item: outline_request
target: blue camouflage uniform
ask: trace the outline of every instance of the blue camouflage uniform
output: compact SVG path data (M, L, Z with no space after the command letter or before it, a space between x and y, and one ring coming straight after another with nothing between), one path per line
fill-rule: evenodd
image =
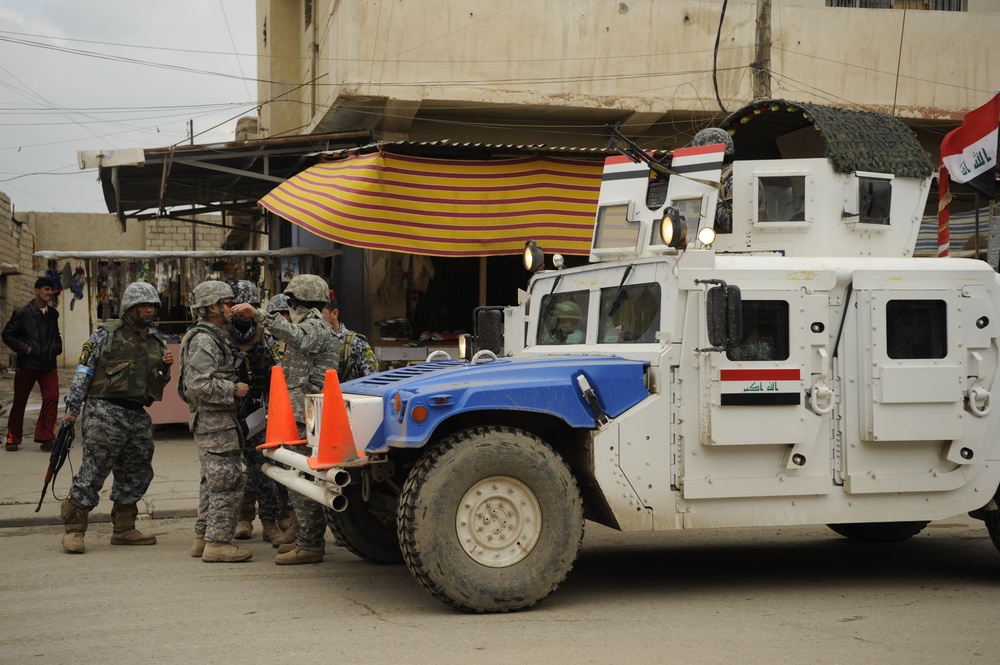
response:
M349 330L344 324L340 322L340 328L334 332L341 343L340 357L338 368L338 379L342 382L371 375L378 372L378 361L372 349L364 335Z
M113 473L114 477L110 498L115 504L134 505L143 497L153 478L152 460L154 449L151 418L144 407L161 398L163 389L170 377L169 368L162 360L167 348L157 329L151 325L143 335L130 323L118 321L99 327L84 344L75 376L65 400L66 413L77 418L82 411L83 459L69 493L70 498L89 510L100 502L99 493L108 475ZM98 394L89 394L96 373L100 377ZM145 379L137 381L141 374Z

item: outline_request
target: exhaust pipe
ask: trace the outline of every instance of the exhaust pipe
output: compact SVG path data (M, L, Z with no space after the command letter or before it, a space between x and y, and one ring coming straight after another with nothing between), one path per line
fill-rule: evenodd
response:
M350 482L350 475L344 468L335 468L324 470L313 470L308 465L306 456L284 448L264 449L264 455L271 459L325 481L339 488L346 487Z
M262 467L264 474L292 490L302 495L326 506L337 512L342 512L348 507L348 499L344 495L321 486L299 475L299 471L286 469L265 463ZM302 456L290 453L298 457Z

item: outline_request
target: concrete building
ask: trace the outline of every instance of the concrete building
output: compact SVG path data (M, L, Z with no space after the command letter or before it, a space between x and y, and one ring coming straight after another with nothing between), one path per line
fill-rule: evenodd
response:
M671 149L685 145L699 129L719 123L728 114L755 98L770 97L887 112L909 123L934 161L944 134L959 124L964 114L988 100L1000 81L1000 72L986 51L1000 28L1000 4L994 0L730 0L724 15L722 1L576 0L572 2L453 0L433 2L310 0L257 0L258 90L260 105L259 138L365 131L379 150L399 151L399 142L430 144L422 155L432 155L440 143L520 147L523 155L536 146L600 149L610 144L606 124L620 124L622 131L647 149ZM352 303L349 312L365 311L363 330L375 335L377 319L412 313L401 287L392 301L373 304L376 285L365 281L377 259L371 252L347 249L333 276ZM476 264L453 270L455 260L434 260L440 279L455 286L476 281ZM328 246L331 242L294 227L279 238L306 246ZM512 271L505 265L491 267L491 275Z
M617 122L646 148L670 148L684 144L696 130L726 117L719 104L732 112L758 96L853 107L893 114L940 137L940 128L953 127L965 112L987 101L999 84L1000 71L987 49L1000 29L1000 4L992 0L730 0L723 19L721 1L596 0L504 2L477 0L441 0L433 3L320 0L257 0L259 93L262 137L368 129L377 140L436 140L605 147L609 141L603 123ZM758 8L770 9L758 23ZM756 85L755 72L767 74Z

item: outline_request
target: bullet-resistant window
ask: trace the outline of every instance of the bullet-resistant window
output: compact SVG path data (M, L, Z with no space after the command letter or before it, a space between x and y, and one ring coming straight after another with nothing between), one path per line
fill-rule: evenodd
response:
M742 322L743 338L739 344L728 349L726 353L729 360L740 361L762 361L785 360L789 358L789 306L786 300L746 300L742 301Z
M946 303L941 300L891 300L886 305L886 345L888 357L892 359L941 359L947 355L947 312Z

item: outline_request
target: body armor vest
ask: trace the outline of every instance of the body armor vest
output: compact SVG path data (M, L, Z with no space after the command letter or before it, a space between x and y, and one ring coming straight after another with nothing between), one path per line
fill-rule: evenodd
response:
M124 399L146 406L161 399L168 377L168 367L163 361L167 345L154 333L141 334L130 325L115 321L102 326L109 334L107 345L97 363L88 393L89 397L99 399Z
M190 341L196 334L203 333L207 334L213 338L223 352L223 360L218 369L210 375L216 379L231 381L235 383L238 378L235 366L235 358L231 344L224 338L221 329L214 325L198 322L189 328L182 339L180 352L182 360L186 358ZM178 391L181 398L187 403L192 413L198 410L209 411L234 411L238 408L236 404L231 405L213 404L203 402L184 389L183 364L182 361L181 375L178 382Z

